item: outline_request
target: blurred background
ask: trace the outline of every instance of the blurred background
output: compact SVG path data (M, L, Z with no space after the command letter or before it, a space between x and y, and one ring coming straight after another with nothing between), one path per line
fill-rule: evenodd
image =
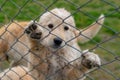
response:
M95 38L88 42L84 44L80 43L78 43L80 46L82 50L89 49L93 49L95 48L94 52L98 54L99 54L100 57L102 61L102 66L96 70L91 72L88 74L87 75L87 79L85 80L120 80L120 0L0 0L0 26L3 26L8 23L15 20L18 21L23 21L38 20L41 15L48 10L48 11L54 8L64 8L70 12L74 18L76 23L76 27L79 27L77 28L82 29L88 27L93 22L102 14L106 15L105 16L105 21L103 26L102 24L102 27L100 31ZM5 62L3 65L4 67L2 68L6 68L8 64L8 63Z

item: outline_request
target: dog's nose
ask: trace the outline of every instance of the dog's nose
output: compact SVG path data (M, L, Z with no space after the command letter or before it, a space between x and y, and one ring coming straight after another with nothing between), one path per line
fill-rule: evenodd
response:
M60 46L63 40L62 39L57 37L58 38L54 38L54 42L56 46Z

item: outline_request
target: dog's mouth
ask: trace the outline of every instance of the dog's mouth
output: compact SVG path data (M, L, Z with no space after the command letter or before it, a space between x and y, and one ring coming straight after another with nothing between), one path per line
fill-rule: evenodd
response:
M52 51L56 51L62 48L61 44L60 46L53 44L54 45L50 45L48 48Z
M59 45L54 44L55 45L52 45L53 50L54 49L58 49L62 47Z

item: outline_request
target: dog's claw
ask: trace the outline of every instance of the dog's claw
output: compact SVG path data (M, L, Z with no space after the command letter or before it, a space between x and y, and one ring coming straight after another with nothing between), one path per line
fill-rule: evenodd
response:
M40 33L32 33L30 36L31 38L36 39L40 39L42 34L42 32L38 32Z
M29 29L34 30L38 29L37 28L37 26L34 22L33 24L29 26Z
M28 28L26 30L25 28L25 33L28 34L32 33L31 32Z

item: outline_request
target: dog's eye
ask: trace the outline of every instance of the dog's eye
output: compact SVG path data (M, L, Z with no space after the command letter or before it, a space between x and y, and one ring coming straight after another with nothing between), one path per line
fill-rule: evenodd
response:
M67 30L65 31L69 30L69 27L68 26L64 26L64 30Z
M54 27L53 24L49 24L48 27L52 29Z

